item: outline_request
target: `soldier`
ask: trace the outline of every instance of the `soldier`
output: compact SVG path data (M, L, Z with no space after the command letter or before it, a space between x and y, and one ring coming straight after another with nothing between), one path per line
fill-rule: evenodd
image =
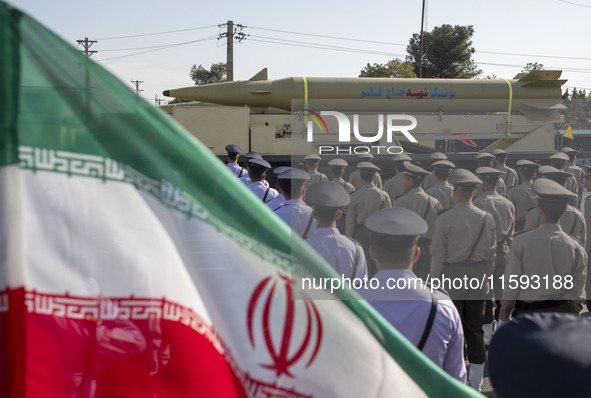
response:
M550 165L554 167L559 170L563 170L569 160L569 156L563 152L557 152L549 157ZM575 177L571 176L567 180L565 187L570 191L576 194L578 199L578 185ZM578 207L579 205L575 199L574 205Z
M383 289L363 289L358 292L401 333L430 359L450 375L463 383L467 379L463 352L464 340L459 314L447 295L437 290L431 292L430 288L411 271L413 264L422 253L416 246L419 236L427 232L427 226L423 219L414 212L401 208L392 208L378 211L369 217L364 223L371 236L370 254L377 265L378 272L375 276ZM389 281L397 281L396 289L384 289Z
M340 274L350 279L367 277L367 265L363 249L360 244L340 233L336 227L337 220L341 217L341 209L349 204L350 198L346 190L340 185L334 182L322 182L312 185L307 192L307 196L313 207L313 216L317 223L317 230L305 241L313 248Z
M388 195L374 185L372 183L379 168L368 162L360 162L357 166L361 172L360 175L364 185L351 195L351 200L347 210L346 235L361 243L366 253L366 260L368 257L367 251L369 248L369 237L367 231L363 228L363 224L366 218L376 211L385 208L390 208L391 204ZM375 266L372 262L368 260L368 267L369 277L375 273Z
M284 205L286 202L285 196L281 192L279 182L277 178L279 174L291 168L287 166L280 166L273 169L273 173L275 176L275 189L279 192L278 196L267 203L267 204L273 211Z
M500 310L500 300L502 296L502 284L500 279L504 273L505 265L509 252L509 248L513 237L515 222L515 209L513 203L494 191L499 183L499 179L503 177L503 171L487 167L481 167L476 170L476 174L483 182L482 187L484 194L473 202L475 206L489 213L493 216L495 223L497 245L493 284L496 307L493 315L493 304L492 300L487 300L485 304L484 325L483 327L485 344L488 345L494 332L494 321L498 321Z
M318 172L318 168L322 159L319 155L315 154L310 154L305 156L304 160L305 160L306 167L310 178L306 183L305 187L307 188L311 185L321 181L328 181L328 177L325 174Z
M565 166L563 170L573 175L577 183L577 188L578 198L577 202L579 207L582 203L582 198L584 185L583 176L585 175L585 171L581 168L575 164L574 160L575 161L578 151L569 147L565 147L561 150L568 155L569 159Z
M506 284L513 280L520 281L512 287L508 284L503 293L500 320L509 321L512 316L533 312L568 312L578 315L581 310L585 295L585 290L587 255L582 245L562 231L558 221L565 211L569 200L574 194L550 179L540 178L533 182L532 187L538 198L537 208L540 225L537 229L516 235L513 240L504 275Z
M486 152L479 152L476 156L477 168L482 167L493 167L495 157L493 154ZM500 180L499 184L496 189L496 192L503 197L507 197L507 188L504 181ZM477 191L474 199L479 197L483 194L481 186Z
M559 223L563 231L576 239L585 247L586 242L586 224L585 219L581 212L570 204L568 204L564 215L560 218ZM567 180L572 174L559 170L551 166L540 166L537 171L538 178L547 178L558 183L559 184L564 187ZM539 221L536 208L529 210L527 215L524 230L530 230L538 228L539 224Z
M520 160L517 162L518 172L522 183L509 191L507 197L513 204L515 207L515 232L523 231L527 214L531 209L537 207L537 202L531 187L533 179L536 175L536 170L540 165L527 160Z
M494 218L489 213L478 208L472 204L472 200L482 181L469 171L464 169L455 169L449 179L454 188L454 197L456 204L453 208L443 213L437 218L431 245L431 277L444 281L442 274L451 281L459 281L467 279L483 280L493 273L496 254L496 233ZM481 288L471 289L464 284L458 289L455 283L446 286L461 318L467 346L467 356L470 363L469 378L469 385L478 390L481 386L486 358L486 352L483 337L483 314L486 295L486 280Z
M425 191L435 185L438 181L435 176L435 172L434 163L440 161L447 160L448 158L444 153L440 152L435 152L430 155L430 157L432 162L433 169L430 173L425 179L423 184L423 188Z
M506 165L506 161L508 156L508 153L502 149L496 149L491 152L495 157L494 161L495 161L496 166L495 168L502 171L503 173L502 179L506 187L507 191L513 187L518 185L518 176L516 171Z
M428 231L422 234L417 244L422 254L418 260L414 265L413 272L422 279L426 279L429 273L430 263L430 258L429 249L436 219L438 214L442 209L441 205L437 199L426 194L421 187L425 177L429 175L429 172L407 161L403 163L405 169L404 174L404 180L406 193L398 198L393 206L405 208L416 213L424 219L428 226Z
M300 169L294 168L290 168L279 174L277 178L281 191L287 200L284 205L274 210L275 214L288 224L294 232L305 239L316 231L316 222L312 215L312 208L307 205L302 199L306 191L305 184L310 178L309 174Z
M389 196L391 203L395 202L396 198L404 194L405 193L404 180L404 167L403 165L404 161L411 161L410 155L402 154L398 154L393 156L394 167L395 175L386 181L383 188L384 190Z
M242 150L241 147L235 144L231 144L224 147L227 153L227 157L228 161L227 166L230 171L237 176L240 176L244 171L238 164L239 154Z
M346 190L349 195L353 193L355 189L352 184L347 182L342 178L345 172L345 168L349 165L344 159L336 158L329 161L328 164L330 168L333 179L330 180L340 185ZM337 227L341 234L345 234L346 222L346 214L347 208L345 207L341 209L342 215L337 221Z
M359 169L350 174L349 183L353 185L356 190L360 188L363 184L359 175ZM374 156L370 153L357 154L360 162L366 162L373 163ZM376 172L376 177L373 183L380 189L382 189L382 180L380 174Z
M253 159L262 159L262 157L259 153L255 152L248 152L245 156L246 160L245 165L245 169L241 169L244 170L238 176L239 180L248 185L252 182L249 176L249 170L250 166L249 161ZM265 179L263 182L266 188L270 185L268 183Z
M455 205L453 198L453 187L448 182L449 176L451 172L456 166L450 161L446 160L442 160L433 163L434 171L434 177L437 181L431 187L425 190L427 194L439 200L442 207L442 211L445 211L451 208Z
M585 250L589 256L591 245L591 195L588 195L584 201L584 215L586 223L586 235L590 238L586 240ZM586 291L586 296L587 300L586 303L588 311L591 311L591 273L588 268L587 276ZM587 191L591 191L591 166L585 165L586 172L583 178L584 180Z
M266 204L278 196L279 192L268 185L264 183L266 178L266 171L271 167L269 163L262 159L249 159L249 165L250 183L248 186L250 190L254 193Z

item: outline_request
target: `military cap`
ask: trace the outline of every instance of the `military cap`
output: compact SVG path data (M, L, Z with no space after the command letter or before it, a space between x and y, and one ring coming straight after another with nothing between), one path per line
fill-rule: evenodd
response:
M289 168L277 176L278 180L294 180L305 181L310 179L310 175L305 171L297 168Z
M519 316L497 330L491 341L488 353L488 369L493 388L500 398L513 397L534 397L538 398L571 397L591 397L591 323L586 319L566 313L531 313Z
M357 164L357 168L361 170L374 171L380 171L380 168L371 163L367 162L361 162Z
M560 177L567 178L573 176L573 174L563 171L551 166L547 165L543 165L538 168L537 171L538 176L543 177Z
M271 166L268 162L261 158L262 159L252 158L254 159L249 159L249 163L256 166L267 169L271 168Z
M455 164L452 162L448 160L440 160L435 162L431 165L435 168L452 169L454 169L455 168Z
M455 188L466 191L471 191L477 189L478 186L482 184L482 181L478 178L473 173L468 170L461 168L457 168L451 172L449 180L450 184Z
M255 152L249 152L244 156L248 159L262 159L262 157L259 153Z
M491 154L496 157L502 157L508 155L508 154L509 153L502 149L493 149L495 150L491 151Z
M331 159L328 163L329 166L332 167L347 167L348 165L348 164L344 159L338 158L334 158L336 159Z
M280 166L273 169L273 173L276 175L278 175L289 169L291 169L291 167L285 166Z
M348 193L341 185L331 181L324 181L311 185L306 192L306 198L314 207L333 208L341 208L348 205L350 201L350 197Z
M480 177L481 176L487 177L488 178L495 177L499 178L498 177L505 173L502 171L494 168L488 167L480 167L476 169L475 174Z
M357 158L362 159L372 159L374 158L373 154L369 153L361 153L356 155L359 157Z
M572 148L568 147L563 147L562 150L562 152L569 154L574 153L578 153L578 151Z
M436 161L447 160L448 157L443 153L441 152L435 152L430 155L430 157L431 159Z
M394 162L411 161L412 159L411 157L403 153L399 153L401 154L395 154L392 158L392 159Z
M566 153L562 152L558 152L556 153L551 155L548 159L553 160L568 161L569 159L568 155Z
M530 169L536 169L540 167L540 165L531 161L523 159L516 162L516 166L519 168Z
M309 160L315 160L320 161L323 159L317 154L309 154L304 157L304 160L308 161Z
M476 155L476 159L478 160L483 159L490 159L494 158L494 155L490 154L492 153L484 152L480 152Z
M372 214L364 221L364 227L373 233L392 238L415 237L423 234L427 232L428 226L421 216L410 210L400 207L393 207L380 210Z
M571 198L575 198L578 196L556 182L552 180L545 178L541 178L535 180L532 184L532 189L537 196L539 200L547 201L552 202L568 202Z
M403 162L404 168L404 173L408 175L412 175L425 176L430 174L429 172L418 166L413 164L408 161Z
M225 149L228 154L238 154L243 151L242 150L241 147L235 144L230 144L226 146Z

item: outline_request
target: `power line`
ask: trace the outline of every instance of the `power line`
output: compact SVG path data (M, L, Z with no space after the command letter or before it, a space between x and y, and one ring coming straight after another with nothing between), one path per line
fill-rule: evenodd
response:
M195 40L174 44L165 46L146 51L125 55L114 57L109 58L100 60L101 61L105 61L117 59L127 57L158 51L171 48L203 41L211 40L215 40L218 36L211 36L209 37Z
M294 41L285 39L266 38L271 40L259 40L255 37L267 38L262 36L251 35L251 37L249 40L253 41L292 46L301 47L321 49L337 51L359 53L369 54L373 55L396 56L404 56L404 54L400 54L385 52L370 50L337 46L328 45L305 42Z
M572 2L563 0L559 0L557 1L565 3L578 6L587 8L591 8L591 6L577 3Z
M219 26L217 25L208 25L210 26L205 26L193 28L169 31L150 33L134 35L124 36L105 38L100 38L96 40L111 40L127 38L131 38L148 36L159 35L174 33L190 31L195 30L205 29Z

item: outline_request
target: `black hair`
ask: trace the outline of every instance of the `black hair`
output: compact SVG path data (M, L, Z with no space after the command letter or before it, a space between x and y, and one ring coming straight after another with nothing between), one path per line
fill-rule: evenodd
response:
M378 262L382 263L386 263L403 266L409 265L412 261L415 249L419 236L411 236L393 237L389 235L374 233L372 235L372 244L374 247L375 254Z
M315 205L314 210L317 219L319 223L325 224L329 224L334 221L336 220L338 211L339 211L339 208L318 207L316 206Z
M361 179L367 182L371 182L374 180L376 172L375 170L371 170L361 169L360 172Z
M541 198L538 201L538 206L542 211L546 217L547 221L551 223L558 223L559 220L565 212L567 208L568 202L560 202L545 200Z

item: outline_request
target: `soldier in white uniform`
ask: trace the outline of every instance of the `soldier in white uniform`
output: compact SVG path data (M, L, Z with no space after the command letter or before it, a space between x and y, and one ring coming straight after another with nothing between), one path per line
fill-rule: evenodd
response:
M493 314L493 304L492 300L487 300L485 304L484 325L483 325L485 344L488 345L494 332L495 321L498 321L500 312L500 302L502 295L502 284L500 279L504 274L505 266L514 232L515 218L515 209L512 202L498 194L495 190L499 183L499 179L503 177L503 171L487 167L481 167L476 170L476 174L483 182L482 188L484 192L482 196L472 202L474 205L492 215L495 221L497 247L495 265L493 274L494 276L494 296L496 303L496 307Z
M368 162L360 162L357 166L361 171L361 178L364 184L356 191L351 195L351 199L347 210L346 235L361 243L366 253L366 260L368 257L367 251L369 248L369 237L367 232L363 226L364 221L373 213L381 209L391 207L390 199L386 193L378 188L372 183L379 168ZM370 277L375 273L375 264L368 260L368 271Z
M325 174L318 172L318 168L322 159L319 155L315 154L309 154L304 157L305 162L308 174L310 178L306 182L304 187L307 188L312 185L318 182L324 181L328 181L328 177Z
M278 196L267 203L268 206L273 210L277 209L285 204L286 200L284 196L280 191L279 180L278 182L277 176L287 170L291 168L287 166L280 166L273 169L273 173L275 176L275 189L279 192Z
M341 216L341 209L349 204L350 198L346 190L339 184L330 181L313 184L307 192L307 196L313 207L313 215L317 224L317 230L305 241L312 247L340 274L349 279L367 277L367 265L363 249L360 244L340 233L336 227L336 222Z
M350 196L355 190L354 186L343 179L343 175L348 164L344 159L337 158L331 159L328 163L332 176L332 181L338 184L344 188ZM337 227L341 234L345 234L346 224L346 214L347 208L341 208L342 215L337 221Z
M423 184L423 188L425 191L435 185L438 181L435 176L435 168L434 164L435 162L447 160L448 158L444 153L440 152L435 152L430 155L430 156L432 163L433 169L428 176L426 176L424 181Z
M535 178L537 169L541 165L527 160L520 160L517 162L518 172L522 183L509 191L506 198L511 201L515 207L515 232L523 231L527 214L531 209L537 207L537 201L531 187L534 178Z
M306 192L305 183L310 178L309 174L300 169L294 168L290 168L277 176L281 191L286 199L285 204L273 211L290 226L292 230L305 239L316 231L316 222L313 218L312 213L312 208L307 205L302 199Z
M437 199L441 203L442 211L452 208L455 204L453 197L453 187L448 182L449 176L451 172L455 167L455 166L451 161L443 160L433 163L434 171L434 177L436 181L431 187L425 190L427 194Z
M514 169L507 166L506 161L508 156L507 152L501 149L496 149L491 152L495 157L494 161L496 166L494 168L502 171L504 173L501 177L505 185L507 191L515 186L517 186L519 182L517 173Z
M355 190L359 189L363 185L359 174L359 170L355 170L357 171L352 172L349 178L349 183L354 186ZM373 163L374 156L370 153L357 154L360 162L366 162ZM380 174L376 172L376 177L373 183L380 189L382 189L382 180Z
M437 289L432 292L429 287L412 272L413 264L422 253L416 246L419 236L427 232L427 225L416 213L402 208L392 208L378 211L366 219L365 226L371 234L370 254L377 265L378 271L374 278L380 281L380 286L385 287L388 280L403 281L396 289L360 289L360 293L373 307L414 345L437 365L450 375L464 383L466 379L466 373L464 355L464 337L460 317L449 297Z
M519 283L513 288L504 289L500 317L502 321L508 321L513 316L533 312L568 312L578 315L582 309L585 296L585 286L587 275L587 254L581 244L562 231L558 221L565 211L569 201L575 194L550 179L540 178L533 182L532 187L538 198L538 216L541 224L537 229L524 232L515 236L511 248L505 271L505 281L525 276L530 283L526 284ZM547 287L544 278L549 281Z
M246 160L245 165L245 169L242 169L242 170L238 176L239 180L248 185L252 182L251 181L249 174L250 160L255 159L263 159L261 155L259 153L255 152L248 152L245 156ZM268 183L265 179L263 182L266 188L270 185Z
M415 262L413 270L414 274L425 280L429 273L431 259L430 258L429 250L435 223L437 216L442 210L441 205L437 199L426 194L421 187L424 179L429 173L429 172L407 161L403 163L405 169L404 174L404 178L406 193L398 198L393 206L405 208L416 213L424 219L428 226L428 230L421 236L417 244L422 253L421 257Z
M574 160L575 161L578 151L569 147L565 147L561 150L568 155L569 159L565 166L563 170L573 175L577 183L578 201L577 199L578 207L582 206L582 198L584 186L583 176L585 175L585 171L581 168L575 164Z
M235 144L230 144L225 147L227 153L227 157L228 161L227 166L230 171L238 177L243 170L238 164L239 155L242 151L241 147Z
M563 170L566 166L567 162L569 161L569 157L566 153L562 152L558 152L548 157L550 165L554 167L559 170ZM575 199L571 199L571 204L577 207L579 206L577 199L578 199L578 190L579 186L574 176L572 176L567 179L567 181L564 187L577 195Z
M249 159L250 184L247 186L266 204L274 199L279 195L278 191L270 187L268 183L265 184L266 180L266 171L271 168L271 165L263 159Z
M559 220L559 224L564 232L578 240L584 246L586 245L587 233L587 228L584 216L580 211L570 204L568 204L565 213ZM573 175L550 166L540 166L537 171L538 178L547 178L558 183L562 186L565 186L567 179ZM540 224L536 208L529 210L527 215L524 230L528 230L537 229Z
M386 181L383 187L383 189L389 196L391 203L395 202L396 198L404 194L405 193L404 178L404 167L403 165L404 161L411 161L412 159L406 154L402 153L402 154L393 155L392 159L394 163L394 167L395 175Z
M464 280L464 278L473 278L479 280L485 280L480 289L446 287L461 317L467 345L467 356L470 363L469 378L469 385L478 390L481 386L486 358L483 328L483 313L488 291L485 278L493 274L496 254L496 230L494 218L489 213L478 208L472 204L472 200L482 181L467 169L455 169L450 176L450 182L454 187L454 197L456 204L453 208L443 213L437 218L431 245L431 277L440 278L444 275L451 280Z

